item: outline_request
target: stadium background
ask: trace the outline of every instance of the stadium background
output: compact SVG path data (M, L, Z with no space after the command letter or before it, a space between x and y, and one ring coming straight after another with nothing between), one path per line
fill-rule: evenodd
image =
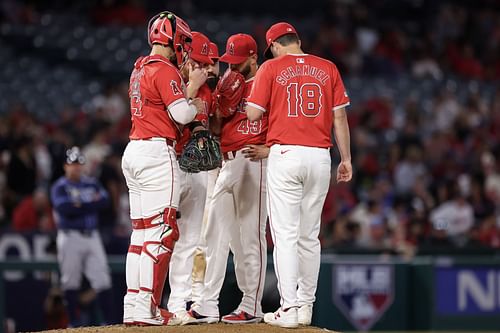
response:
M3 274L0 292L0 317L18 330L43 330L65 318L58 310L58 273L29 272L33 269L53 269L55 231L47 195L48 186L61 175L65 146L81 145L88 158L88 172L98 177L112 195L113 207L102 216L101 229L108 254L113 257L117 318L124 289L123 264L130 229L126 188L119 166L130 126L127 94L128 76L136 57L149 51L144 31L149 16L166 8L186 19L193 29L209 35L223 53L226 37L239 31L254 35L262 51L266 28L278 20L289 20L299 31L305 51L332 59L341 71L353 105L348 110L351 129L354 179L349 185L332 184L323 212L321 238L324 254L314 324L338 330L370 329L500 329L500 175L499 170L500 144L500 4L495 0L461 1L402 0L274 1L155 1L115 0L97 1L3 0L0 6L0 268L25 268L28 272ZM355 319L352 298L378 297L370 320L362 323ZM222 293L223 311L229 312L234 304L235 282L230 273ZM271 311L277 302L272 270L270 265L264 307ZM343 276L358 277L364 286L336 284ZM377 286L372 276L386 269L389 283ZM91 305L92 293L83 293Z

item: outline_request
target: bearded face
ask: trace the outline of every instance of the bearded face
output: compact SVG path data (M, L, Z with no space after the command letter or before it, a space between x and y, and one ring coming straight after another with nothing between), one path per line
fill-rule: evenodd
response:
M246 61L240 64L234 65L230 65L232 70L236 70L240 72L245 78L247 78L251 71L251 63L250 65L251 60L249 59L246 60Z
M219 62L217 59L213 59L215 64L211 65L209 64L207 68L208 77L206 82L209 87L212 91L215 90L216 87L219 80Z
M207 77L206 83L212 92L213 91L214 91L218 83L219 79L219 77L218 76L214 76L209 74L208 79Z

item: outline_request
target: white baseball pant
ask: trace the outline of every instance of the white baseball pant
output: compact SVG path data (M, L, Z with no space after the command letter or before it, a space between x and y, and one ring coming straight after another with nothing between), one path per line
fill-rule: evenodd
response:
M272 238L275 245L273 255L275 272L277 277L282 309L314 303L320 264L320 243L318 237L320 228L322 208L328 191L330 182L331 160L329 149L290 145L282 145L274 144L270 150L267 173L268 209Z
M192 276L192 299L195 303L200 301L202 292L206 268L206 259L205 255L206 251L206 241L205 236L207 223L208 219L209 207L212 201L212 199L216 181L220 172L220 168L216 168L216 169L208 171L207 192L204 211L199 243L195 253L194 264Z
M265 232L267 213L265 205L266 195L265 179L267 160L253 162L245 158L240 149L235 155L234 159L224 161L215 185L212 201L209 208L209 213L205 236L206 240L206 260L207 264L204 285L200 302L196 303L194 309L202 315L215 317L219 315L218 301L226 271L229 248L234 254L235 270L238 286L243 293L243 297L238 309L259 317L263 316L261 306L267 261Z
M127 292L124 298L124 323L138 321L154 324L161 323L162 319L158 317L158 304L152 304L152 298L154 285L164 283L164 281L158 281L155 262L165 265L169 253L160 243L164 235L165 227L161 222L164 211L167 207L177 208L179 201L179 170L174 148L166 144L165 139L155 138L149 140L136 140L130 141L125 150L122 161L122 169L129 189L130 211L133 227L129 249L126 260L126 272ZM145 221L158 215L157 221L150 221L150 227L145 228ZM154 259L150 254L158 256ZM164 267L166 273L168 266Z
M168 303L168 307L169 311L174 313L182 310L186 310L186 303L192 300L192 275L194 256L199 243L201 232L205 205L207 188L208 172L190 173L180 171L181 187L181 191L179 207L181 217L177 222L180 236L176 244L171 258L170 265L169 281L171 290Z

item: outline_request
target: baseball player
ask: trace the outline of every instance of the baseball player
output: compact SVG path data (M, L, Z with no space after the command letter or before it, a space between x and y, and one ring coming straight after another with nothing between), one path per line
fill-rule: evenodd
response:
M208 217L208 209L212 199L213 190L219 173L220 168L218 168L208 171L207 180L207 192L199 243L195 253L193 266L192 279L192 298L193 302L199 301L203 287L206 265L205 253L206 243L204 235ZM214 91L217 85L219 78L220 67L219 66L219 53L217 45L215 43L211 42L209 46L209 56L212 60L213 64L207 66L208 77L206 83L212 92ZM220 126L214 129L214 115L211 115L209 122L210 130L220 136Z
M211 42L209 46L209 56L213 62L213 64L209 64L208 68L207 69L208 73L208 77L206 82L212 92L214 91L217 85L219 78L220 67L219 62L219 53L217 45L215 43Z
M267 214L264 203L266 198L265 181L266 159L253 162L244 157L243 151L248 144L264 144L268 121L264 118L255 122L248 120L244 111L245 98L249 95L257 68L257 44L251 36L244 34L236 34L229 38L226 45L226 52L219 60L228 63L230 67L219 83L215 93L219 97L224 87L242 87L242 94L235 108L228 107L219 99L217 112L222 117L221 144L224 161L215 185L210 206L205 234L206 242L206 267L204 287L201 293L201 299L194 304L189 312L188 323L211 323L219 321L218 301L225 274L229 249L233 252L235 260L235 268L238 284L243 293L243 298L237 309L230 314L222 317L222 321L228 323L252 323L259 322L263 316L261 305L265 275L266 257L265 227ZM242 78L231 81L235 70Z
M67 151L64 167L65 175L58 179L51 188L51 198L54 210L55 220L58 228L57 239L57 250L61 276L62 289L63 289L71 328L83 325L78 307L78 296L83 272L89 281L91 286L97 293L97 301L108 325L113 324L112 314L111 279L104 249L98 230L98 213L109 205L109 196L102 186L93 178L82 176L82 168L85 163L85 158L78 147L73 147Z
M195 251L199 243L206 197L208 172L189 173L180 170L180 210L182 214L178 222L180 235L171 258L169 280L171 291L168 303L168 310L175 314L176 318L181 319L177 323L181 323L182 318L187 314L186 309L188 303L192 302L192 274ZM203 109L190 124L184 127L182 138L176 148L177 156L181 156L183 147L191 137L191 132L195 132L208 129L208 122L212 101L212 92L205 82L208 76L207 66L214 64L209 55L209 38L198 32L192 32L192 40L190 58L187 64L181 72L188 86L193 87L192 93L197 95L187 97L199 97L203 103Z
M129 92L130 100L132 125L129 142L122 157L122 169L129 189L130 211L133 229L126 261L126 272L127 292L124 298L124 323L143 325L166 325L173 315L160 307L162 292L174 244L179 236L176 220L179 197L180 182L178 165L174 148L179 132L178 124L184 125L192 122L202 104L190 104L184 95L184 85L179 69L183 67L189 58L190 44L192 37L190 28L181 18L170 12L162 12L151 19L148 25L148 39L151 49L150 55L137 59L131 75Z
M272 325L291 328L310 324L320 265L320 243L318 239L321 212L330 182L331 159L329 150L332 144L331 132L333 126L341 157L337 173L337 182L348 182L352 176L349 131L345 108L350 103L337 67L329 61L303 52L295 27L283 21L270 27L266 34L267 49L264 56L272 59L264 63L258 71L246 108L248 119L254 121L267 114L270 120L266 143L270 147L267 174L269 220L274 244L274 264L282 306L275 312L264 315L264 321Z

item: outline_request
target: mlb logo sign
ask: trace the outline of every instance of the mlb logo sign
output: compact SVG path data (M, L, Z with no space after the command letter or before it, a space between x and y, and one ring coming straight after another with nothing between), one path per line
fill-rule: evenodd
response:
M387 265L373 264L347 263L333 266L333 299L334 303L357 330L367 331L376 323L389 307L392 303L394 299L394 277L393 266Z

